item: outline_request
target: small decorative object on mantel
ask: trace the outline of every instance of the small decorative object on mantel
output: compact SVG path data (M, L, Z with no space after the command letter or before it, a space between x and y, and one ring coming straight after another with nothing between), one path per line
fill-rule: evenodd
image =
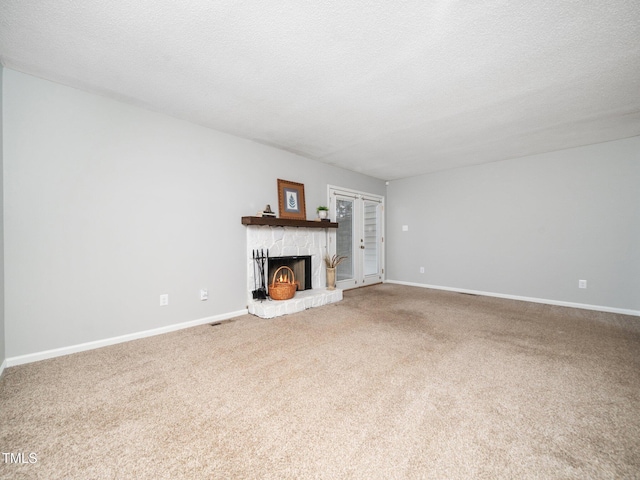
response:
M280 179L277 179L278 187L279 209L279 214L280 218L306 220L306 212L304 188L303 184Z
M348 257L344 256L340 256L336 255L330 256L327 254L324 258L326 267L327 285L327 290L335 290L336 286L336 269L338 265L344 261Z
M256 217L271 217L275 218L276 216L275 212L271 211L271 207L268 203L265 207L264 211L256 213Z
M280 266L274 273L272 282L269 286L269 296L274 300L287 300L293 298L297 289L298 283L296 283L293 270L287 266ZM278 278L278 273L286 268L289 272L281 273Z
M318 206L317 208L317 212L319 220L331 221L327 218L328 216L328 211L329 211L328 207L324 206Z

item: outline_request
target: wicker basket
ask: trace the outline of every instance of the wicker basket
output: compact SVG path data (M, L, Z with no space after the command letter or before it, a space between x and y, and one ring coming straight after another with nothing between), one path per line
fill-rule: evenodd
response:
M280 266L274 273L272 282L269 286L269 296L274 300L287 300L294 297L297 287L294 275L293 270L287 266ZM283 269L287 269L290 273L289 282L276 282L276 275Z

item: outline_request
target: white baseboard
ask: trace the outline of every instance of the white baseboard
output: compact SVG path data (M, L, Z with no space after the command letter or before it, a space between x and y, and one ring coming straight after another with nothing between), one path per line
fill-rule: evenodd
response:
M553 300L496 293L440 286L393 280L386 280L385 283L389 283L410 286L448 291L478 295L501 298L553 305L560 306L613 313L635 316L640 316L640 311L610 307L577 303Z
M149 337L205 324L217 322L243 315L248 313L248 309L243 309L238 311L207 317L191 321L158 328L110 338L50 350L8 358L2 363L3 367L10 367L71 354L94 349L138 339Z
M5 358L0 366L0 376L1 378L2 374L7 366L7 361Z

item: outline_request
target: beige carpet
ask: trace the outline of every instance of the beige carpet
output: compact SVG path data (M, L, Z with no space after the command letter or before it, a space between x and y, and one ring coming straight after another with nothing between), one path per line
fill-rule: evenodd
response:
M445 478L640 478L640 318L385 284L345 293L344 302L272 320L244 316L218 326L203 326L87 352L7 369L0 382L1 452L36 453L37 464L0 464L1 479L207 479L360 478L364 479Z

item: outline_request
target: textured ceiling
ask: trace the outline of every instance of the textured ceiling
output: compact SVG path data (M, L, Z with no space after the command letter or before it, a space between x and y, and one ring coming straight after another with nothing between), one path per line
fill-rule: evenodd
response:
M425 0L372 1L368 0L305 2L139 0L134 2L99 0L0 0L0 59L6 67L143 106L314 159L388 180L436 171L640 135L640 2L636 0L540 0L532 2Z

